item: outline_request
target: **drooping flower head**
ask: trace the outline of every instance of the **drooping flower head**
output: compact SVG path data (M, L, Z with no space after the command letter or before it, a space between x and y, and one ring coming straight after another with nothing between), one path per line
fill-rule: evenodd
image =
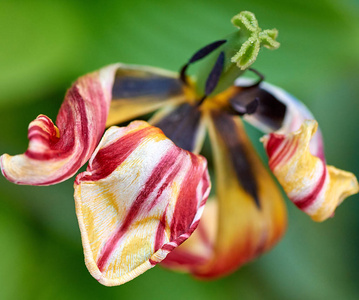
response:
M251 68L262 46L271 49L279 48L277 29L261 30L253 13L242 12L231 19L236 31L224 38L207 45L195 53L181 69L178 74L150 67L119 64L110 65L78 79L67 92L56 121L57 127L47 116L39 115L28 128L29 147L24 154L14 156L2 155L0 159L2 173L10 181L18 184L47 185L59 183L71 177L88 161L87 171L77 175L74 186L76 210L81 233L86 265L91 273L100 283L111 286L127 282L160 262L166 267L183 270L202 278L213 278L227 274L271 248L283 235L286 225L286 211L280 190L254 149L245 132L242 119L266 133L262 139L268 158L269 167L292 202L317 222L333 216L336 207L348 196L359 191L355 175L326 165L322 136L317 124L309 110L292 96L279 88L264 82L262 74ZM216 190L207 202L211 187L205 158L199 155L207 132L212 146ZM149 121L135 121L124 127L111 127L104 133L106 127L129 121L151 112L155 112ZM241 76L250 70L260 77L255 83ZM192 64L197 64L197 68L191 69Z

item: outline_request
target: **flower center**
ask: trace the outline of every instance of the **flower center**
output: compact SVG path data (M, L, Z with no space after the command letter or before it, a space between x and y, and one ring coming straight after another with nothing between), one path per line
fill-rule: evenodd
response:
M207 98L212 99L233 85L235 80L242 75L247 70L254 72L261 78L256 84L258 84L263 80L263 76L255 70L250 68L251 64L256 60L261 46L271 49L277 49L280 44L275 40L278 33L276 29L266 30L259 28L258 23L253 13L247 11L243 11L232 18L232 24L239 29L225 38L214 42L206 46L195 52L185 65L181 68L180 75L182 82L188 86L189 84L187 72L191 64L198 63L198 68L190 77L197 95L200 95L198 101L198 105L202 105ZM236 104L236 111L240 114L249 114L254 112L259 104L258 98L244 105Z

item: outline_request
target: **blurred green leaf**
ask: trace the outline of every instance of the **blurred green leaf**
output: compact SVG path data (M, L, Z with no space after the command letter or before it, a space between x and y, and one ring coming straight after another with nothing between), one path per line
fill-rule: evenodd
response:
M43 1L0 1L0 37L0 64L1 68L0 77L0 108L15 101L19 103L42 97L55 88L77 69L76 63L81 65L81 62L76 62L76 57L84 51L84 40L85 32L73 6L60 1L47 2Z

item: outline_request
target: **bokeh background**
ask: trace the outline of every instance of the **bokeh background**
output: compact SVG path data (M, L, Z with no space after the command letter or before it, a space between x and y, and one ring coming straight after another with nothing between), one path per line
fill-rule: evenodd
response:
M359 0L232 0L210 1L169 0L103 1L12 1L0 0L0 153L21 154L27 147L27 125L41 112L54 120L66 90L77 77L107 64L118 62L152 65L176 71L198 49L208 43L221 38L233 30L229 19L241 10L249 10L255 13L262 28L276 27L279 31L280 50L273 51L263 50L254 66L266 75L267 81L285 88L309 106L319 122L324 134L327 159L330 164L359 174L358 148L359 144L358 122L359 96ZM320 224L315 223L288 202L289 226L285 237L272 251L227 277L216 281L204 282L157 267L123 286L110 288L102 286L92 278L85 267L74 205L72 180L50 187L17 186L0 177L0 299L256 299L359 299L359 217L359 196L352 196L338 209L335 218ZM255 141L260 135L254 130L249 130Z

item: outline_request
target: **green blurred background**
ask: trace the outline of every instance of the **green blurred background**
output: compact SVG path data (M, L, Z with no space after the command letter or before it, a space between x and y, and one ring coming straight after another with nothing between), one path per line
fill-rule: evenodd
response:
M268 81L287 89L309 106L319 122L324 134L328 163L359 174L359 161L357 157L359 142L357 111L359 107L359 0L271 0L171 1L167 0L107 1L12 1L0 0L0 153L21 154L27 147L27 125L41 112L54 120L66 90L77 77L110 63L119 62L150 65L176 70L201 46L221 38L234 29L228 20L242 9L255 12L262 28L276 27L279 31L280 50L273 51L263 50L254 66L266 75ZM289 227L286 236L272 251L228 277L216 281L204 282L157 267L123 286L111 288L101 286L88 273L83 261L83 255L74 207L72 180L50 187L35 187L17 186L0 177L0 299L243 299L359 299L359 218L359 196L352 196L337 210L336 217L321 224L314 223L288 201ZM251 134L255 140L260 136L254 129Z

